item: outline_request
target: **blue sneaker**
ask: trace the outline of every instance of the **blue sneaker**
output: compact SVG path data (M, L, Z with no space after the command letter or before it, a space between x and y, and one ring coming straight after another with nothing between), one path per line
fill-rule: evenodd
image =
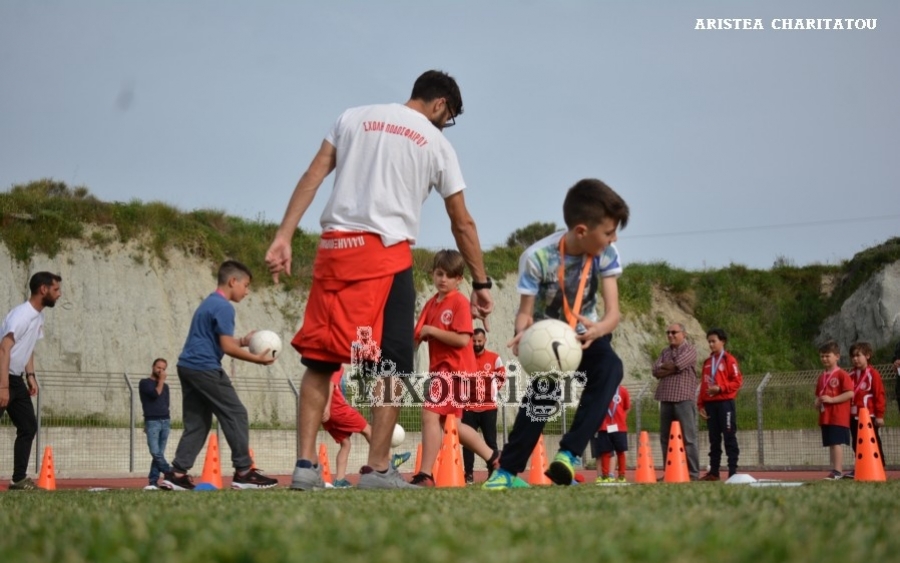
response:
M334 482L333 485L336 488L348 488L352 487L352 484L346 479L339 479Z
M391 461L391 466L395 469L399 468L403 464L410 459L412 453L408 452L404 452L402 453L393 455Z
M577 463L577 458L569 452L561 449L556 455L545 473L545 475L558 485L571 485L575 479L575 474L574 467Z
M502 469L496 469L482 486L482 489L489 490L503 490L519 488L528 488L531 486L520 478Z

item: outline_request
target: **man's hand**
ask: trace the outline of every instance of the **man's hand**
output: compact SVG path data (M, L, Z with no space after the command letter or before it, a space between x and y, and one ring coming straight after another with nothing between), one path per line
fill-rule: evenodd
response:
M29 375L31 376L26 376L26 383L28 387L29 391L29 395L33 397L37 395L39 391L38 384L36 379L34 375Z
M274 283L279 283L279 275L282 271L286 275L290 276L291 270L292 250L290 240L286 240L282 238L276 237L270 246L265 256L265 261L271 274L272 274Z
M470 300L471 304L471 311L473 318L481 319L486 332L490 332L488 316L492 311L494 306L490 289L480 289L472 292Z
M0 388L0 408L4 408L8 406L10 397L9 388L5 387L6 388Z

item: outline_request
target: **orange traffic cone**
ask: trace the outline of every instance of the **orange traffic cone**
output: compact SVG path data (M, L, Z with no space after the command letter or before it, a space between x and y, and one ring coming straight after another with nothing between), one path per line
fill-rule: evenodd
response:
M203 471L199 482L211 485L217 489L223 489L221 469L221 462L218 443L218 437L216 433L211 433L208 441Z
M56 484L52 448L48 445L44 451L41 468L37 483L37 486L42 489L49 490L56 490Z
M421 441L417 447L414 474L418 474L421 468L422 456L422 446Z
M465 487L465 481L460 449L459 437L456 417L452 415L447 415L444 427L444 436L439 455L440 463L434 476L436 487Z
M690 481L680 422L674 420L671 424L666 459L664 481L667 483L681 483Z
M332 473L331 475L327 449L326 445L322 443L319 448L319 464L321 467L323 480L327 483L333 483Z
M879 450L871 417L867 408L863 408L859 410L855 468L855 481L886 481L886 476L882 462L882 454Z
M252 448L250 448L249 451L249 455L251 459L251 469L256 469L255 459L254 452Z
M543 435L541 434L530 459L530 464L529 477L528 481L530 485L552 485L553 483L544 473L549 466L543 440Z
M640 434L638 451L637 464L635 475L635 483L656 483L656 474L653 462L649 441L649 435L647 431L642 431Z

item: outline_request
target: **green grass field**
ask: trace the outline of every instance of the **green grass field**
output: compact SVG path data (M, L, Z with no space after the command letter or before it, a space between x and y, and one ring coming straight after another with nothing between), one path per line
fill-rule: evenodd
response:
M708 483L606 487L591 486L490 492L472 488L413 491L369 491L347 490L304 493L286 490L195 493L125 491L30 493L0 493L0 551L5 561L20 563L45 562L285 562L289 561L394 562L524 561L562 563L605 561L727 562L808 561L824 562L890 561L900 553L899 480L886 483L841 482L816 482L800 487L752 487Z

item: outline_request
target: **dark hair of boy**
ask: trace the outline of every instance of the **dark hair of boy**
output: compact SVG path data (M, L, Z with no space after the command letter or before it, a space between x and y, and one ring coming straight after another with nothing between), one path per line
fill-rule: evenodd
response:
M432 271L439 269L443 270L449 277L462 277L465 270L465 261L460 251L444 249L437 252L434 257Z
M873 354L873 350L871 346L868 342L859 342L852 344L849 350L849 354L854 355L857 351L867 358L871 358Z
M840 356L840 348L837 342L833 340L829 340L822 344L818 349L820 354L833 353L836 355Z
M726 333L724 329L718 328L714 328L709 330L706 334L707 337L714 335L722 342L727 342L728 338Z
M227 260L221 264L218 271L217 280L218 285L222 286L228 283L229 279L233 278L242 279L245 277L252 281L252 275L248 267L240 262L233 260Z
M629 216L629 207L619 195L601 180L595 179L582 179L567 191L563 206L563 215L566 226L571 229L580 224L593 227L601 223L605 218L612 218L620 228L626 228Z

